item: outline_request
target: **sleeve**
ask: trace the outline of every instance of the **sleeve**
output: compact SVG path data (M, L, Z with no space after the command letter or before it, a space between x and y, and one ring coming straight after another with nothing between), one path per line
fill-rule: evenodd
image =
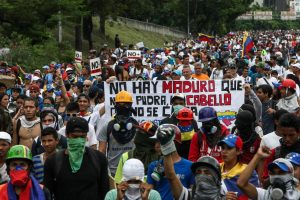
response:
M191 199L191 195L188 189L184 187L183 186L181 194L178 200L187 200Z
M149 196L149 200L161 200L161 197L159 193L155 190L151 190Z
M47 187L52 195L53 193L54 195L54 189L55 183L54 179L55 179L54 169L53 162L55 157L55 153L53 156L47 159L46 159L44 167L44 180L43 182L46 188Z
M94 145L98 143L97 140L97 139L94 128L90 125L89 124L90 129L88 133L89 138L88 136L88 138L89 142L88 140L89 146L90 146Z
M100 178L99 186L100 188L100 200L103 200L105 198L105 194L109 191L109 184L108 169L108 165L106 157L101 153L99 151L100 160L102 161L101 164L101 173L99 178Z
M191 141L190 148L189 152L188 159L193 162L196 162L200 156L199 151L200 148L198 144L198 133L195 133Z
M123 153L119 161L116 173L114 179L115 179L115 183L118 184L120 184L122 180L122 173L123 165L127 159L125 159L125 154L129 154L126 152L124 153Z
M263 172L262 179L265 180L269 177L268 170L268 165L274 160L275 156L275 149L270 150L272 151L272 153L269 157L265 159L264 164L264 168Z
M152 172L153 173L156 163L157 162L153 162L149 164L147 174L147 183L153 185L155 185L155 181L151 176Z
M105 196L104 200L116 200L117 198L117 190L115 189L111 190L105 195Z
M108 140L107 136L107 132L108 124L107 122L100 127L99 128L96 135L98 135L97 140L98 138L98 141L106 142Z
M262 114L262 104L258 97L257 96L254 92L255 91L251 90L249 95L250 99L254 106L256 113L256 120L257 122L261 120Z

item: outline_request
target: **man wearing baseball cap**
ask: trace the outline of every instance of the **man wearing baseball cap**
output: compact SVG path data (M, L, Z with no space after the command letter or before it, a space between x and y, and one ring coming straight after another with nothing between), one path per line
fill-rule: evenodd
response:
M11 142L11 136L6 132L0 132L0 185L4 183L9 181L9 175L7 173L7 167L5 161L7 153L10 148Z
M237 182L238 187L251 199L263 200L280 199L295 200L300 198L300 193L296 186L298 182L294 176L294 170L293 166L289 160L282 158L278 158L268 165L268 169L270 177L270 186L266 189L259 188L250 183L249 180L252 174L260 160L264 159L270 156L271 152L269 148L264 147L260 147L259 149L249 164L241 174Z
M294 170L294 175L296 179L298 179L299 182L300 178L300 154L298 153L293 152L289 153L286 157L286 159L287 159L292 163Z
M93 200L104 199L105 196L109 189L108 170L107 161L105 155L91 148L85 146L87 137L87 133L89 130L88 122L84 118L78 117L73 117L68 122L66 126L67 146L68 146L66 150L62 150L51 156L46 161L44 167L44 184L54 196L56 200L79 200L86 199Z
M227 194L228 197L233 196L231 197L236 196L239 198L247 198L247 196L237 187L236 183L238 178L247 166L246 164L241 163L239 158L242 153L243 146L243 142L241 138L238 136L230 134L218 143L219 146L221 146L221 156L223 161L224 162L220 164L221 169L222 179L226 187L227 191L229 191ZM254 186L258 187L259 184L258 177L257 173L254 171L251 176L250 181Z

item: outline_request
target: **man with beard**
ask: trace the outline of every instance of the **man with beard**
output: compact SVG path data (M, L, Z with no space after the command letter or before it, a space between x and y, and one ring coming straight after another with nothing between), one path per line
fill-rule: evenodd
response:
M26 146L22 145L15 145L8 151L6 159L7 171L10 177L10 181L0 186L0 200L14 200L18 199L23 200L27 199L50 200L51 198L49 192L46 188L39 184L37 180L31 175L30 176L30 171L33 165L31 152Z
M271 185L266 189L258 188L251 184L249 181L251 175L260 161L267 158L271 155L271 151L265 147L260 147L259 149L249 164L240 176L237 182L238 187L251 199L263 200L282 199L291 200L295 200L300 198L300 194L297 188L297 183L299 182L295 179L293 165L286 159L280 158L275 160L268 165L267 169L270 174L270 181Z
M72 117L68 122L66 128L67 143L68 147L66 150L62 150L47 158L44 167L44 182L46 187L48 187L56 200L81 200L85 199L94 200L104 199L106 193L108 192L109 188L107 165L107 161L104 155L98 151L97 151L85 146L87 135L89 128L87 121L85 119L77 117Z
M5 161L7 154L7 153L10 148L11 141L11 137L8 133L4 132L0 132L0 185L4 183L9 181L9 177L7 173L7 167Z
M244 144L242 150L243 152L240 157L240 162L246 164L248 164L256 153L260 145L261 138L259 136L255 130L255 118L252 113L248 110L245 110L238 112L235 123L236 127L236 135L240 136Z
M116 113L112 120L108 122L107 127L102 129L98 136L99 144L99 149L104 155L107 151L107 157L112 176L116 176L115 175L120 158L122 154L135 148L134 142L134 138L136 129L135 126L138 126L138 122L131 116L134 111L132 107L133 100L132 96L129 92L122 90L116 95L115 100L115 109Z
M40 118L35 116L38 110L38 104L36 100L32 98L28 97L30 98L25 99L24 104L24 116L20 117L14 124L13 139L13 145L20 144L24 145L31 149L33 142L33 141L36 137L40 136L41 131L40 122Z
M173 141L176 136L176 130L169 127L162 127L157 132L156 136L159 141L161 145L162 154L164 155L163 161L164 171L164 176L168 179L174 199L181 200L218 200L225 199L224 188L222 191L221 174L220 165L216 159L210 156L205 156L201 157L198 161L192 164L190 168L193 173L195 177L195 185L194 189L192 193L188 191L188 188L184 187L179 178L176 174L174 168L174 162L172 158L172 153L177 151L175 145Z
M218 146L218 142L222 140L225 136L229 134L227 127L221 124L217 116L217 112L211 107L205 107L200 109L199 114L199 122L202 122L202 126L198 132L193 137L191 141L190 149L189 154L189 160L196 162L200 157L205 156L211 156L215 158L220 162L222 162L221 153L221 147Z

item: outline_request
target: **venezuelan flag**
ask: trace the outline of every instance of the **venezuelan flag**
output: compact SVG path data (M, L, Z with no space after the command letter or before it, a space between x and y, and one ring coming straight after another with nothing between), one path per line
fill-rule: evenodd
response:
M228 172L224 172L224 163L221 163L222 180L227 189L227 191L236 192L237 192L238 200L248 200L248 199L247 195L243 194L241 190L239 189L237 185L237 181L240 175L245 169L247 166L246 164L238 163L229 171ZM260 186L259 185L259 180L256 171L254 171L251 176L249 182L255 186L256 187Z
M209 43L215 42L215 37L211 36L201 33L198 34L198 39L200 42L205 41Z
M250 37L248 32L244 32L243 42L243 46L242 57L243 57L254 47L254 43L251 37Z

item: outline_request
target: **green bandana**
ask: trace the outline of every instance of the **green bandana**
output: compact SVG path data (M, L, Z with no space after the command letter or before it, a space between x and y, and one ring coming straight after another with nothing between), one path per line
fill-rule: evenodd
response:
M85 151L85 147L86 139L84 138L80 138L67 138L68 151L69 157L69 162L73 173L76 173L80 168L82 163L83 157L83 155Z

